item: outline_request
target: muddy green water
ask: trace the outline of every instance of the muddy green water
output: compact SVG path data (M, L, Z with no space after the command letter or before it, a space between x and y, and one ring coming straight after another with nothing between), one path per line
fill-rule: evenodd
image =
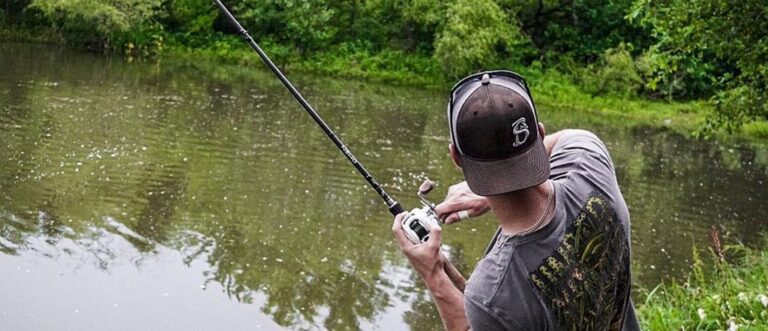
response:
M124 60L42 46L0 43L0 330L185 330L302 329L423 330L439 328L440 322L427 294L390 238L391 219L381 202L272 75L254 69L186 63L128 64ZM618 177L632 216L633 272L637 286L653 287L663 279L686 277L693 245L706 248L711 225L722 227L729 240L756 244L768 226L767 148L757 143L694 141L667 129L540 105L540 116L550 130L571 127L591 128L605 140L616 163ZM462 179L448 158L443 93L319 77L288 74L363 163L406 206L416 206L415 189L426 176L438 183L433 199L439 200L450 184ZM484 217L444 229L444 242L459 267L468 275L495 228L492 218Z

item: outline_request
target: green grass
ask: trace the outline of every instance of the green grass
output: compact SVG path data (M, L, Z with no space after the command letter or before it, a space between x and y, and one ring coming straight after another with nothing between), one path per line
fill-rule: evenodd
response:
M763 139L768 139L768 121L763 121L761 122L753 122L745 124L742 128L742 132L749 137L753 137Z
M756 250L740 246L732 246L728 248L736 257L731 257L730 262L721 262L715 259L707 266L694 250L694 263L691 274L685 283L664 283L649 292L640 294L642 299L636 302L638 316L644 329L649 330L768 330L768 251Z
M537 103L547 107L566 109L586 113L592 113L625 121L632 124L648 124L656 126L666 126L678 131L686 133L692 133L704 123L707 114L712 111L712 106L704 101L670 102L661 100L653 101L636 97L626 97L610 95L596 96L586 92L571 80L569 76L554 70L529 69L524 68L520 71L530 82Z
M373 51L362 45L348 43L337 45L318 53L301 54L295 49L266 40L258 40L259 44L273 61L285 72L296 71L340 78L353 78L404 86L419 86L427 88L443 88L451 82L443 75L434 60L427 56L388 49ZM202 58L225 63L259 67L264 66L258 56L241 39L231 35L217 35L209 39L190 38L185 36L170 35L165 46L164 56L187 58Z

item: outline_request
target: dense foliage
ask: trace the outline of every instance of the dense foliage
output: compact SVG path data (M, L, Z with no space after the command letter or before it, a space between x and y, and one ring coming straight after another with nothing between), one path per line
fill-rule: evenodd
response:
M768 71L764 62L768 55L768 9L763 0L728 1L718 0L369 0L326 1L322 0L231 0L226 3L280 64L298 63L297 68L408 82L416 76L443 83L481 69L505 67L522 71L557 70L593 95L663 99L710 99L717 110L706 124L710 130L725 126L731 130L746 122L768 120L768 109L765 99ZM119 50L133 55L156 56L165 48L199 51L228 59L243 58L242 47L231 29L207 0L8 0L0 11L0 23L7 28L43 29L57 40L94 49Z
M709 123L714 126L739 124L749 120L768 118L768 107L765 96L768 91L768 67L765 62L768 57L768 7L764 1L676 0L653 1L649 0L637 0L630 16L632 20L651 28L655 43L647 52L651 67L648 84L655 90L663 91L667 95L712 96L719 110Z

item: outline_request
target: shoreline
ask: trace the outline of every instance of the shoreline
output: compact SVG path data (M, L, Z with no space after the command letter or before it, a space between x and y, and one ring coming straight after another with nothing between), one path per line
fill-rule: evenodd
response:
M671 101L646 99L638 96L593 95L585 91L574 82L571 76L552 69L543 69L539 63L525 68L510 68L526 77L535 97L535 102L545 108L574 110L601 116L606 115L625 119L635 123L668 128L689 136L695 136L705 123L707 115L714 111L714 107L706 100ZM434 91L446 90L454 83L443 75L430 58L413 54L361 53L341 54L332 52L316 54L305 58L298 57L283 47L266 42L261 46L281 70L287 74L294 73L317 76L327 76L337 79L351 79L400 87L416 87ZM146 62L181 61L197 67L205 67L199 63L238 66L243 66L257 70L267 70L259 57L239 37L221 35L201 47L185 46L171 36L155 51L144 55L136 50L127 53L114 50L101 51L68 45L51 33L46 37L39 37L46 34L34 35L24 30L10 30L6 27L0 27L0 42L44 44L122 58L130 62ZM745 124L736 131L729 133L722 129L713 132L709 138L724 140L743 139L751 143L768 143L768 121L758 121ZM408 64L400 68L386 68L399 60Z

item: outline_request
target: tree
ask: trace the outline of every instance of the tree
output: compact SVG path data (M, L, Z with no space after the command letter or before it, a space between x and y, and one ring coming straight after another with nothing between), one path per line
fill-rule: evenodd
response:
M649 82L649 88L665 91L667 95L686 95L695 97L712 95L711 101L716 105L716 112L710 117L704 132L723 127L731 130L748 121L768 119L768 106L766 98L768 91L768 67L764 59L768 59L768 8L763 0L723 1L717 0L637 0L629 17L633 21L650 28L657 41L649 50L648 55L652 69L652 76Z
M514 13L521 24L522 31L529 36L541 55L547 60L556 65L562 61L562 57L582 63L590 63L595 61L608 49L615 47L623 42L642 49L650 45L649 34L641 28L632 24L623 18L632 10L633 0L496 0L504 12Z

